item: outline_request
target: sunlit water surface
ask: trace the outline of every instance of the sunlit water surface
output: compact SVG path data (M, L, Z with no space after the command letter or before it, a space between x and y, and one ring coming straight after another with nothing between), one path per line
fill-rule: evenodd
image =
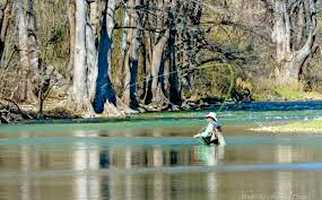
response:
M302 110L300 111L276 111L256 112L252 111L224 112L219 114L224 127L227 143L226 147L207 147L190 137L207 124L200 118L206 112L199 112L179 114L164 114L167 118L160 120L149 120L125 122L116 122L77 124L44 124L0 126L0 199L46 200L67 199L157 199L178 199L182 200L191 199L252 199L256 200L267 199L285 200L322 199L322 135L288 135L276 136L268 134L248 132L248 128L269 123L278 123L290 120L308 120L322 116L322 110Z

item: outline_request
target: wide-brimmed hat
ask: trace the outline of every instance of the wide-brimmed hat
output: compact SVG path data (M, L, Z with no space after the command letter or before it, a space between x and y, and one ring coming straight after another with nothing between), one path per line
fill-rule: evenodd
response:
M217 121L217 118L215 113L211 112L207 114L206 117L209 118L214 119L212 120Z

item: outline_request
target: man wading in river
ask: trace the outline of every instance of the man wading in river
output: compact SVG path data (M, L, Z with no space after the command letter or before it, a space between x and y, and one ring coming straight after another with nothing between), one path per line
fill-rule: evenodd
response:
M206 116L208 123L208 125L205 130L201 133L194 135L194 138L201 138L205 144L210 145L214 144L221 145L225 145L225 141L223 136L221 127L218 123L218 121L215 113L211 112Z

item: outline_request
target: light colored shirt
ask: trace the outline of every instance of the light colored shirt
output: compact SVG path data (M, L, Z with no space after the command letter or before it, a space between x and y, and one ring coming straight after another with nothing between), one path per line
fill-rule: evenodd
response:
M202 137L208 137L212 135L215 127L216 126L218 125L214 122L209 122L206 128L200 135Z
M200 135L202 137L210 137L213 133L214 135L215 128L219 127L220 125L218 123L214 122L209 122L206 128ZM225 140L222 133L221 132L217 132L215 133L218 139L219 144L222 145L226 145Z

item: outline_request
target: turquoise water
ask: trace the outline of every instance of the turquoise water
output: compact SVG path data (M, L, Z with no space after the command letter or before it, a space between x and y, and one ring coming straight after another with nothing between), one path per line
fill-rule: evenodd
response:
M204 117L208 111L206 112L165 113L161 114L157 113L153 114L144 114L139 117L132 120L127 121L111 122L95 123L95 121L91 123L73 123L73 121L66 121L66 123L58 122L60 123L52 123L48 124L44 123L40 124L36 124L4 125L0 126L0 132L4 133L31 132L44 132L48 133L74 131L95 131L106 130L111 131L124 130L128 131L130 130L143 129L174 128L172 127L179 128L201 127L205 125ZM298 111L271 111L261 112L247 111L221 112L217 113L219 119L221 124L230 126L249 125L261 125L268 122L280 122L294 120L310 120L322 117L322 110L300 110ZM144 119L140 119L141 116Z
M117 122L85 123L24 124L16 125L0 126L0 199L114 199L282 199L322 199L322 135L285 135L278 136L265 133L249 132L248 128L274 123L283 123L293 120L309 120L322 117L322 110L305 110L284 111L232 111L218 113L224 132L227 143L226 147L205 147L191 137L208 123L202 118L207 112L146 114L131 121Z

